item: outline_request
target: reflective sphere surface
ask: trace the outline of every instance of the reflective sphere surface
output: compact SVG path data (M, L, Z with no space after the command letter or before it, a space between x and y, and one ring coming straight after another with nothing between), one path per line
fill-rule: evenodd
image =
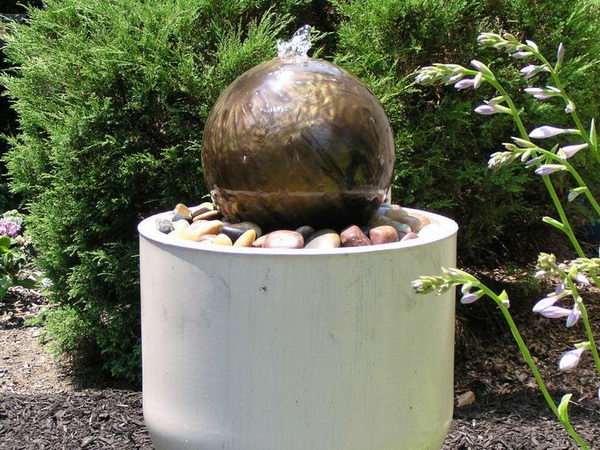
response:
M359 79L334 64L319 59L294 57L274 59L261 64L243 74L224 91L213 108L205 127L202 158L205 177L214 200L228 221L253 221L265 228L294 228L303 225L338 228L351 224L364 224L382 202L391 182L394 157L393 135L387 118L379 101Z

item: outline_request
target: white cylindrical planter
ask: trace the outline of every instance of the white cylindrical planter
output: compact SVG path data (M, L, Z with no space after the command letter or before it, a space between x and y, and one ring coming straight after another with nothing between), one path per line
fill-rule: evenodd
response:
M143 398L145 421L157 449L236 450L397 450L440 449L452 419L453 402L454 292L450 291L440 297L415 295L409 283L423 274L438 274L441 266L456 265L456 224L447 218L417 210L432 221L418 239L394 244L328 250L294 250L210 247L168 237L155 229L156 215L139 224L142 306Z

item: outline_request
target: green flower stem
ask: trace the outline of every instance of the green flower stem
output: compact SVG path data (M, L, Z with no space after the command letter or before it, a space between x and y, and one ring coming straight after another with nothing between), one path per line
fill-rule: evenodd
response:
M591 328L587 311L581 297L578 292L575 282L568 275L563 272L563 275L573 293L573 297L581 313L581 317L584 327L587 339L590 344L590 350L592 354L596 370L600 377L600 356L598 352L597 346L592 329Z
M538 147L534 151L544 155L548 158L558 162L563 165L564 165L574 178L580 187L586 187L584 194L598 215L600 215L600 206L595 199L587 187L587 185L579 174L577 170L566 160L562 159L552 152Z
M486 286L480 283L480 287L484 292L488 296L494 300L500 309L508 325L521 353L530 369L537 383L540 390L551 410L561 423L567 432L580 448L585 450L589 450L587 443L582 439L574 429L568 420L564 421L559 415L558 408L551 396L543 380L538 368L533 359L508 309L502 303L501 299L490 289Z
M585 257L583 250L575 236L562 205L555 190L551 180L547 174L541 177L552 199L554 205L560 218L561 222L564 226L564 231L575 250L580 257ZM522 139L531 142L531 141L524 125L519 115L519 112L508 93L498 82L494 76L484 75L484 79L497 89L504 98L511 111L511 114L516 124Z
M556 86L560 90L560 94L567 105L571 100L566 93L565 87L556 70L541 53L532 48L531 51L537 59L549 68L550 72L550 76ZM570 113L580 133L581 137L585 140L598 163L600 164L600 155L597 148L593 145L585 127L584 127L576 109L575 109Z

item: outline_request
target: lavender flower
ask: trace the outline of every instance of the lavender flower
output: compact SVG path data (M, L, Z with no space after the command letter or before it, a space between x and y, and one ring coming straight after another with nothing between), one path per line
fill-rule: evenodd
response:
M479 114L484 115L492 115L500 113L504 113L508 114L512 113L510 109L500 105L496 104L493 105L489 104L482 104L475 108L474 111Z
M526 167L530 167L543 160L544 158L543 156L539 156L534 158L533 158L526 162L525 165Z
M573 156L579 151L588 147L588 146L588 143L580 144L566 146L559 149L557 154L560 158L565 160L572 157Z
M544 139L563 134L579 134L579 131L576 129L566 129L545 125L534 129L529 133L529 137L536 139Z
M8 218L0 218L0 236L7 236L12 238L17 237L19 233L21 228L19 224Z
M555 306L549 306L539 312L539 314L547 318L555 319L569 316L572 310L564 308Z
M483 294L483 292L481 291L476 291L476 292L464 294L460 300L460 303L465 304L469 304L474 302L480 298Z
M574 112L576 108L574 102L570 100L569 100L564 109L565 113L570 113Z
M553 295L555 296L549 296L542 299L537 302L534 306L532 310L535 313L540 313L546 309L552 306L559 300L560 300L560 297Z
M558 47L557 52L557 66L561 64L563 60L565 51L565 48L562 42L561 42Z
M463 79L459 81L454 85L456 89L460 90L474 87L475 81L476 80L472 79L468 78L469 79Z
M488 164L488 169L497 169L512 162L516 157L515 153L508 151L503 152L496 152L491 155Z
M541 72L545 71L549 71L548 67L545 65L528 65L523 68L520 71L523 75L525 79L527 79L531 78Z
M561 92L558 88L551 86L546 86L545 88L533 87L524 89L525 92L531 95L535 98L541 100L545 100L552 97L559 96Z
M522 51L518 51L511 54L510 57L517 59L524 59L529 57L532 56L532 52Z
M491 71L485 64L481 62L476 60L472 60L471 62L471 66L475 68L478 71L486 75L494 77Z
M542 176L551 174L558 171L566 170L566 167L562 165L558 164L545 164L538 167L535 171L535 173Z
M568 201L570 202L574 201L576 197L587 190L587 187L579 187L570 190L568 196Z
M571 327L576 324L581 316L581 312L580 311L577 303L575 303L575 304L569 315L567 316L566 325L567 327Z
M562 355L559 364L559 369L562 371L568 371L576 368L580 360L583 353L586 349L585 347L581 347L573 350L568 351Z

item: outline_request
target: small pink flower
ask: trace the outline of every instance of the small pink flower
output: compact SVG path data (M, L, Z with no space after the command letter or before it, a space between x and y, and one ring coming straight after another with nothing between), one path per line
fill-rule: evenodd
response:
M6 236L14 238L19 234L21 228L19 224L8 218L0 218L0 236Z

